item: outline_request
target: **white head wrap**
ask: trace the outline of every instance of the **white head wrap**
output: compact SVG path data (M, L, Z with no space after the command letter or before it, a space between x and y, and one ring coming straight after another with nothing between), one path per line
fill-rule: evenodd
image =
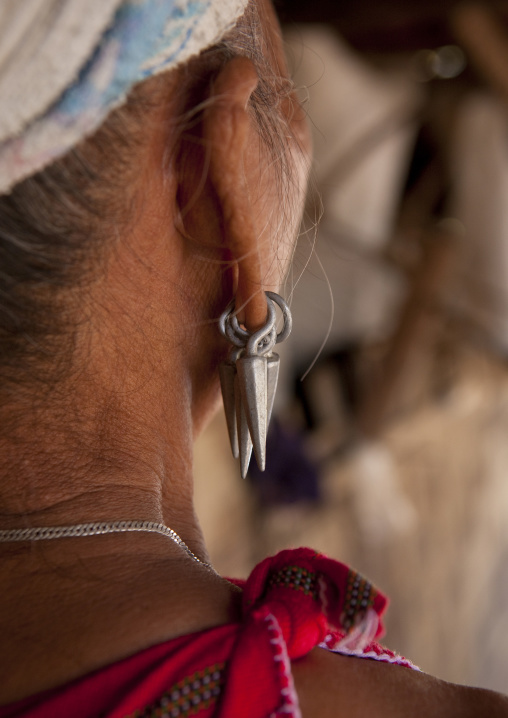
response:
M113 108L121 104L134 84L150 76L173 68L217 42L243 13L248 0L2 0L0 10L0 194L8 192L16 183L43 168L97 128Z

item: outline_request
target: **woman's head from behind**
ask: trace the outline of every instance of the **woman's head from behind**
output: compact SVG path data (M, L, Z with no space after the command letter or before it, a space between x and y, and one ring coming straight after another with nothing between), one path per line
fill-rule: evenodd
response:
M4 406L10 405L9 422L14 430L29 405L36 416L40 406L46 422L54 405L54 420L79 424L81 437L99 421L113 431L109 416L125 424L144 407L146 427L167 423L177 404L174 397L176 384L191 397L191 416L179 418L196 430L214 404L217 392L216 369L226 349L217 330L216 319L233 295L244 322L251 328L264 322L266 306L263 290L276 288L286 270L301 211L305 182L306 128L286 74L277 25L271 7L265 1L250 3L238 24L217 43L173 70L137 84L125 104L112 112L95 134L0 198L0 273L2 310L0 324L0 369Z
M280 41L270 8L264 3L250 3L242 19L220 42L174 70L138 84L123 106L112 112L95 134L36 175L18 184L0 200L2 298L0 360L2 375L17 382L17 376L49 379L68 369L73 356L76 319L91 288L108 265L108 257L140 222L156 183L179 181L175 208L164 206L164 219L186 234L190 244L202 244L205 255L218 240L213 233L222 233L223 209L215 206L216 226L200 233L198 218L207 183L213 183L216 145L224 145L228 113L234 115L242 102L253 127L237 129L247 137L228 140L244 144L239 159L244 168L244 179L252 184L248 191L259 223L254 229L261 243L278 241L280 254L285 237L281 227L291 225L291 234L300 209L294 206L293 189L300 181L294 153L302 123L281 56ZM231 189L238 180L238 170L220 153L215 181L225 177L231 187L213 188L214 194L228 193L228 213L235 212ZM252 293L259 293L261 277L251 277ZM220 270L236 259L233 252ZM244 292L237 306L249 299ZM266 285L278 283L275 274ZM219 249L227 255L226 243ZM245 168L254 175L251 181Z

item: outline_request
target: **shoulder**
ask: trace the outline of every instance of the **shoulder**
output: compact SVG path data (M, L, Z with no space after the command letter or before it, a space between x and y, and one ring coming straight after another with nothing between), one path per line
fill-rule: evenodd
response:
M337 718L342 715L351 718L406 718L410 716L414 718L456 718L482 718L487 715L491 718L508 718L508 698L490 691L451 684L418 671L378 661L335 654L317 647L303 658L292 662L292 671L301 706L303 718Z

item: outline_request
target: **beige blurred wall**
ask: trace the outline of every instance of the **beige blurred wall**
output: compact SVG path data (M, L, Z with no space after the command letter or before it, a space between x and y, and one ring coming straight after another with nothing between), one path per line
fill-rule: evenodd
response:
M399 489L415 511L416 521L398 527L384 522L393 500L377 503L376 515L381 521L373 530L372 511L361 473L365 469L355 453L329 464L323 478L324 504L318 508L299 505L258 512L248 484L240 478L237 465L230 456L224 419L218 415L196 446L196 505L215 566L225 575L246 576L254 564L264 556L289 546L309 545L354 566L366 574L391 597L386 644L408 656L423 669L448 680L508 690L508 424L508 376L505 365L470 349L462 350L453 389L441 402L430 400L392 422L379 444L395 471Z

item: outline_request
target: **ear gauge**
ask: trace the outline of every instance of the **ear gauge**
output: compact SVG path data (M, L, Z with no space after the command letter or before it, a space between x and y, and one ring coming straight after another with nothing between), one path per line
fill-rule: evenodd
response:
M219 319L219 330L233 345L229 358L220 365L220 377L223 400L232 452L234 457L240 459L242 478L246 477L252 451L253 451L259 468L264 471L266 462L266 439L274 401L278 377L280 359L278 355L272 351L275 344L285 340L291 331L292 321L290 309L282 297L274 292L266 292L268 311L267 323L258 331L251 333L241 327L234 313L234 300L230 303ZM283 314L284 326L278 334L275 327L276 319L275 303L279 306Z

